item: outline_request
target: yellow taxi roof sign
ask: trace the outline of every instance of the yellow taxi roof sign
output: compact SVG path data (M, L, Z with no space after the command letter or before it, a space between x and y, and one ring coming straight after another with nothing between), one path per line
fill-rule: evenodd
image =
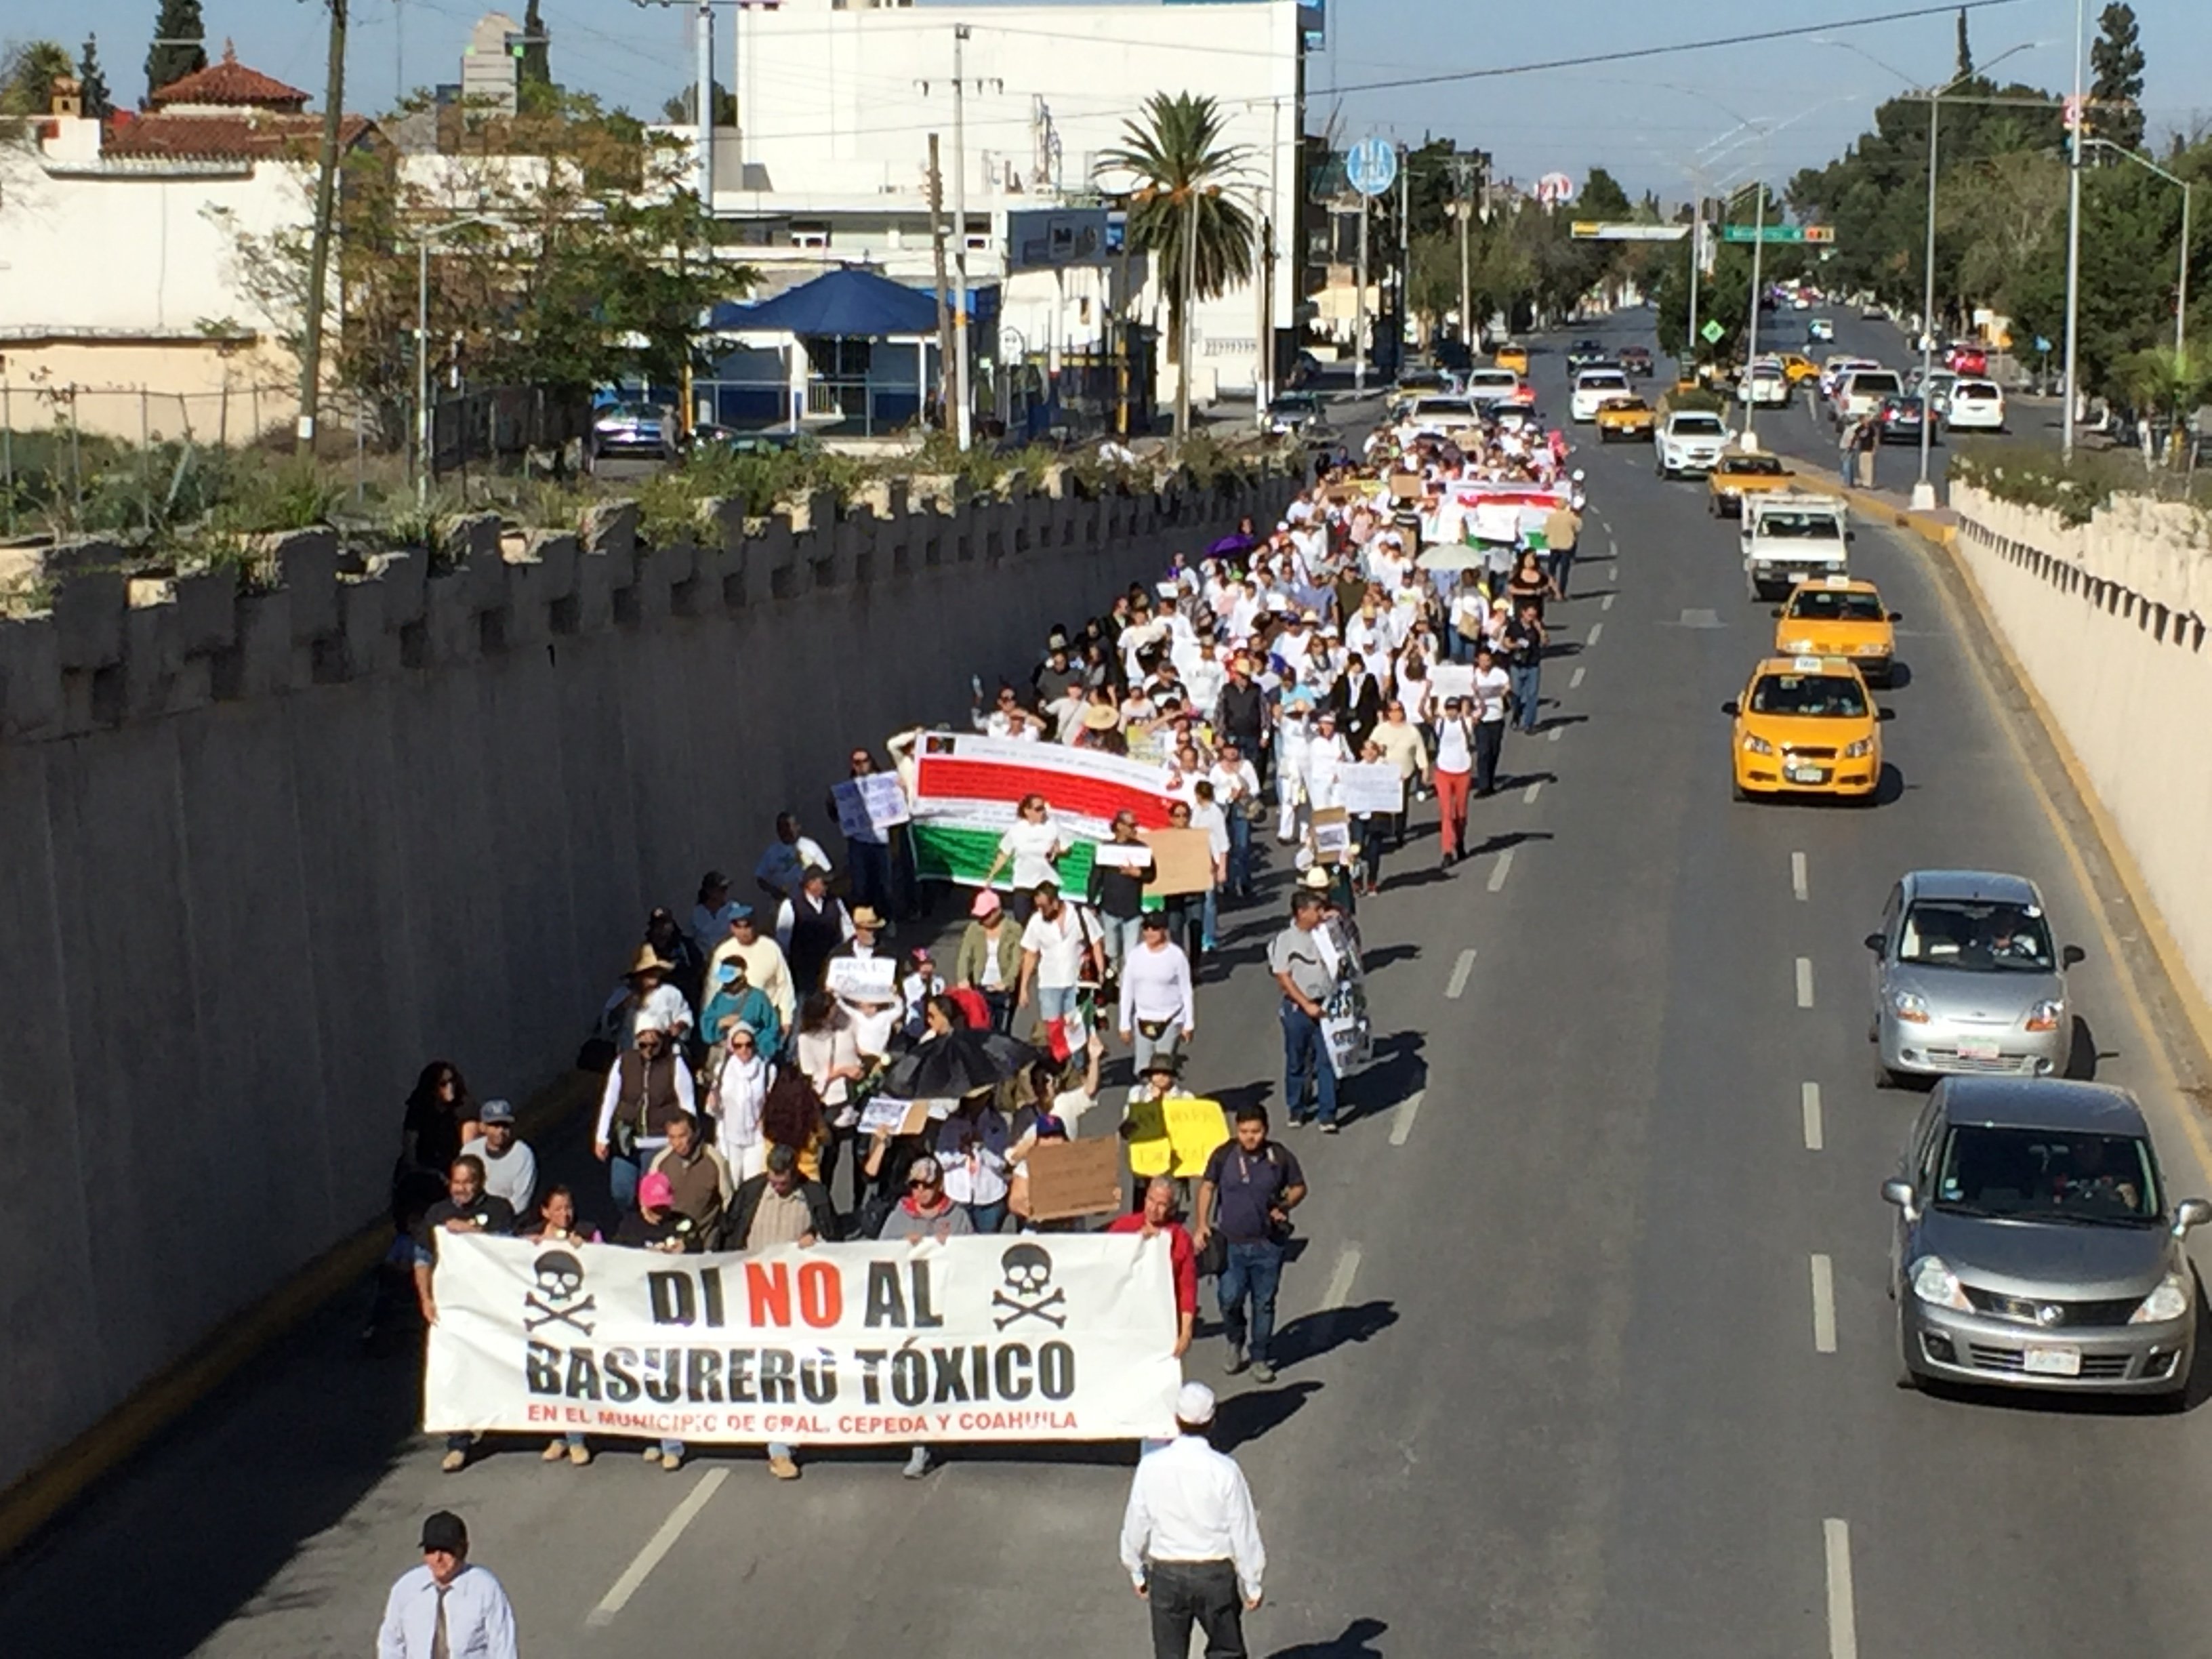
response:
M1817 655L1799 655L1793 659L1791 666L1796 672L1816 673L1822 671L1825 665L1824 659Z
M1831 588L1848 588L1851 584L1852 579L1846 575L1839 574L1830 574L1824 579L1826 586Z

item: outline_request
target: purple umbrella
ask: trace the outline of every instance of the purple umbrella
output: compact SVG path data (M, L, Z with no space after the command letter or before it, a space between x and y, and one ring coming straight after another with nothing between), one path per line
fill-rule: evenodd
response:
M1235 533L1218 538L1206 550L1206 556L1218 557L1235 557L1249 551L1255 544L1255 538Z

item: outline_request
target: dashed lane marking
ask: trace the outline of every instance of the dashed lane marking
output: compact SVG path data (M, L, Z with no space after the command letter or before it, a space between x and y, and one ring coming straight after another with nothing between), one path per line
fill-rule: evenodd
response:
M1445 994L1448 1000L1458 1000L1462 994L1477 957L1477 951L1471 947L1462 951L1459 954L1449 980Z
M1537 799L1542 786L1542 780L1540 779L1530 783L1523 793L1524 804L1534 804Z
M1792 889L1795 898L1801 902L1808 901L1808 875L1806 854L1801 851L1793 851L1790 856Z
M1574 671L1570 682L1570 689L1579 689L1583 684L1587 672L1584 666L1577 666Z
M1601 622L1592 625L1587 641L1589 647L1595 647L1599 641L1601 636L1604 625Z
M1816 1352L1826 1354L1836 1352L1835 1309L1831 1257L1824 1254L1813 1254L1810 1258L1814 1341Z
M1824 1520L1824 1540L1826 1575L1827 1619L1829 1628L1829 1659L1858 1659L1848 1522L1836 1517Z
M599 1627L610 1624L623 1608L729 1476L728 1469L719 1468L708 1470L640 1551L587 1617L587 1624Z
M1800 957L1796 961L1796 1005L1801 1008L1809 1009L1814 1006L1813 967L1809 958Z
M1389 1143L1395 1147L1402 1147L1409 1139L1425 1091L1416 1091L1395 1110Z
M1510 868L1514 856L1514 849L1509 847L1501 853L1489 877L1487 884L1488 890L1494 894L1502 890Z
M1820 1085L1813 1081L1806 1081L1801 1085L1801 1104L1805 1146L1808 1151L1817 1152L1823 1150L1824 1138Z
M1613 607L1617 594L1608 592L1601 600L1601 611L1609 611Z
M1347 1304L1361 1257L1360 1247L1348 1243L1342 1249L1328 1285L1323 1308L1329 1310L1341 1309Z

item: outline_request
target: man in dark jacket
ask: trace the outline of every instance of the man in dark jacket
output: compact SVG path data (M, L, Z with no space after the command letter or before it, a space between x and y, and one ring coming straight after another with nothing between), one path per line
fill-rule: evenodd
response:
M793 1148L779 1146L769 1149L765 1172L739 1184L730 1210L726 1237L728 1248L741 1250L759 1249L786 1243L808 1245L837 1237L836 1217L824 1185L800 1176Z
M1271 753L1267 743L1267 708L1265 691L1252 679L1250 658L1239 652L1228 665L1229 681L1223 687L1214 714L1215 729L1224 736L1235 740L1243 754L1253 763L1264 786L1269 775Z

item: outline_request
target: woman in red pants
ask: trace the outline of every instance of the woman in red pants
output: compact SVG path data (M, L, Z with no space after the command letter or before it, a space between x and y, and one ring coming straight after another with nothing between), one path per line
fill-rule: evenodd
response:
M1441 842L1441 865L1447 867L1462 857L1466 842L1466 820L1474 767L1474 729L1462 698L1448 697L1437 720L1433 774L1438 800Z

